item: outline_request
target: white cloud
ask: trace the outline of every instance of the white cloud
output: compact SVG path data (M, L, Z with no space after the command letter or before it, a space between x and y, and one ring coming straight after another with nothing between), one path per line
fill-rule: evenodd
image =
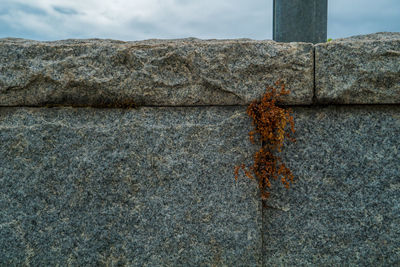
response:
M123 39L128 40L154 38L173 38L193 36L203 38L210 38L214 37L225 38L246 37L255 38L259 35L261 27L265 33L262 38L266 39L270 33L270 25L272 10L272 1L269 5L263 0L221 0L217 1L209 0L197 1L175 0L116 0L112 1L86 0L3 0L8 8L8 13L0 16L0 20L8 24L11 28L24 29L34 32L43 39L81 38L94 37ZM264 23L258 26L257 23Z
M180 38L184 37L213 38L237 38L270 39L272 35L272 0L100 0L0 0L0 37L12 36L45 40L50 40L70 38L108 38L126 40L136 40L154 38ZM400 1L396 0L329 0L328 31L328 37L335 38L364 33L369 33L377 31L400 31Z
M380 31L400 31L400 1L396 0L350 0L328 0L329 9L328 10L328 36L334 38L345 37L353 35L372 33Z

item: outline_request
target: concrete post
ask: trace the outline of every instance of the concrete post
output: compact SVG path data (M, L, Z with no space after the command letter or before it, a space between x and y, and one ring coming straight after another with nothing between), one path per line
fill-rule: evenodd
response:
M273 0L273 40L280 42L306 42L315 43L326 42L327 38L327 0Z

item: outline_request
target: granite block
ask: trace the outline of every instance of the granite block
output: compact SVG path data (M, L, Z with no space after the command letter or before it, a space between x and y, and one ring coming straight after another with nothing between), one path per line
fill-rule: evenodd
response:
M136 109L52 108L0 108L0 265L62 266L66 265L87 266L109 265L154 266L261 266L261 205L256 184L248 179L235 182L233 172L235 164L250 158L255 149L248 140L247 133L250 129L250 120L245 116L245 107L171 108L143 108Z
M330 42L319 44L315 46L315 96L318 103L361 104L400 104L400 33L376 33L335 40Z
M152 40L133 42L94 39L88 40L69 40L46 42L9 38L0 40L0 106L38 106L57 105L115 107L136 105L149 106L248 105L252 100L262 95L265 91L265 87L280 79L284 80L292 94L283 99L284 104L311 104L313 95L313 51L312 44L300 43L277 43L273 41L259 41L244 39L220 40L201 40L193 38L173 40Z
M275 187L268 202L269 208L263 210L264 234L264 266L398 266L400 262L400 151L399 143L400 133L400 106L372 106L333 106L308 108L294 107L294 117L296 125L296 143L287 144L282 157L295 175L296 183L288 190L281 187Z
M237 185L233 178L233 166L242 162L249 164L257 148L248 141L248 131L252 128L243 107L210 107L114 109L72 108L0 108L0 263L7 265L88 265L179 266L218 265L238 266L315 265L330 266L345 265L394 266L399 263L400 226L400 156L398 142L400 135L400 106L331 106L293 107L296 126L296 143L287 143L281 156L296 177L295 182L289 191L275 183L265 209L261 209L256 183L241 176Z

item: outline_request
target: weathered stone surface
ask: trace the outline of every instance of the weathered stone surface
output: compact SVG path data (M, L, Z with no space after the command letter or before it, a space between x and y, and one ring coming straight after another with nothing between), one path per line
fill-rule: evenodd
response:
M362 104L400 104L400 33L378 33L335 40L331 42L315 45L315 66L316 100L321 103Z
M236 185L233 174L234 165L245 159L250 159L254 149L246 137L251 125L242 107L211 107L207 108L141 108L137 110L117 109L67 108L0 108L0 253L1 265L28 265L35 266L75 265L84 266L93 265L174 266L223 266L253 266L261 264L261 208L256 184L248 179L242 179Z
M247 104L264 93L266 86L272 84L278 79L283 79L293 93L283 101L288 104L308 104L312 102L313 90L313 59L312 44L294 43L285 44L272 41L257 41L244 39L234 40L201 40L190 38L178 40L152 40L136 42L127 42L107 40L70 40L51 42L41 42L19 39L0 39L0 106L34 106L53 105L96 106L120 106L135 103L139 105L175 106L186 105L226 105Z
M283 157L298 179L290 190L282 189L274 190L268 204L278 209L264 209L264 266L397 266L400 261L400 239L400 152L399 148L400 126L400 106L362 106L354 107L343 106L319 108L294 108L297 142L286 147Z

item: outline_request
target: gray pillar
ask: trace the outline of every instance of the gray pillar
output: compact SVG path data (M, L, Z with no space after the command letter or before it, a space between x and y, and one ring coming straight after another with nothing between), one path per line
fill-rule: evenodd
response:
M280 42L303 42L318 43L327 41L327 0L274 0L273 5L273 40Z

